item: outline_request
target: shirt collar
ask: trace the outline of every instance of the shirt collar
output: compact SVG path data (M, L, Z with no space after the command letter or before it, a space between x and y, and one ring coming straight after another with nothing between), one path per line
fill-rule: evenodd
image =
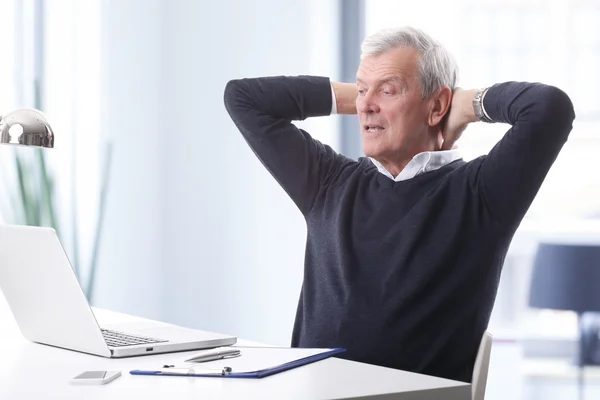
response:
M373 163L377 168L379 172L385 175L395 181L401 181L410 179L422 173L438 169L456 160L461 158L460 152L457 148L452 150L436 151L429 151L416 154L400 173L394 178L390 172L379 162L373 158L370 158Z

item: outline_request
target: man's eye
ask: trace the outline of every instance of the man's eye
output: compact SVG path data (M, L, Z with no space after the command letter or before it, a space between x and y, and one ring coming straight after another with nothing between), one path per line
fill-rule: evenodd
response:
M358 89L357 92L359 95L364 95L365 91L364 89Z

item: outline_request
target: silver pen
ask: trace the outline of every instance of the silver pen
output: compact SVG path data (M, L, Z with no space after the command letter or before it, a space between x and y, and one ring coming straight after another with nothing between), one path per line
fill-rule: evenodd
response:
M196 362L196 363L212 361L221 359L230 358L236 357L241 355L240 349L216 349L214 350L210 350L204 353L195 356L189 359L185 360L185 362Z

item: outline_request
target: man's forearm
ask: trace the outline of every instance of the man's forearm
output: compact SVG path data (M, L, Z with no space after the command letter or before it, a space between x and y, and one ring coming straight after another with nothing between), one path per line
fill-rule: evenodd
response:
M261 162L304 214L309 212L329 173L348 159L338 155L332 148L312 138L308 132L297 127L292 121L301 121L308 118L331 115L332 105L332 90L330 79L326 77L310 76L287 77L283 76L238 79L227 82L224 93L224 102L226 110L248 144Z
M554 161L569 136L575 116L572 102L566 93L555 87L538 83L516 82L506 82L494 85L486 92L484 99L485 110L492 121L511 125L500 141L492 148L477 171L477 178L482 196L490 213L498 220L504 223L511 221L518 224L529 208Z
M356 106L356 102L357 94L356 84L351 83L331 82L335 95L336 100L337 114L357 114Z

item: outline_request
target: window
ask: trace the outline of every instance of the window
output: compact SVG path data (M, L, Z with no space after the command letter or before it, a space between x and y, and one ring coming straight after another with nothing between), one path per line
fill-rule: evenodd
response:
M4 114L19 108L32 106L33 98L34 64L34 47L31 39L33 35L34 1L0 0L0 8L2 12L3 20L0 26L0 53L3 57L0 67L0 114ZM16 193L8 188L16 186L15 154L24 152L22 148L11 146L0 146L0 186L3 190L0 194L0 221L9 222L9 218L14 214L14 202L18 200Z
M45 113L56 135L55 149L43 152L55 187L54 207L59 218L58 224L63 232L77 224L79 231L76 236L85 252L83 265L90 256L93 240L92 234L97 218L98 189L100 180L101 131L101 106L100 101L102 40L101 36L102 4L100 0L89 0L84 3L76 0L51 1L37 0L0 0L0 6L4 18L0 28L0 49L4 59L0 66L0 113L23 107L38 107ZM0 146L0 186L6 189L0 195L0 220L13 223L24 223L17 215L20 201L15 164L15 155L33 158L31 149ZM72 235L60 235L73 259L75 231ZM36 98L36 89L41 96ZM31 174L37 173L34 167Z

